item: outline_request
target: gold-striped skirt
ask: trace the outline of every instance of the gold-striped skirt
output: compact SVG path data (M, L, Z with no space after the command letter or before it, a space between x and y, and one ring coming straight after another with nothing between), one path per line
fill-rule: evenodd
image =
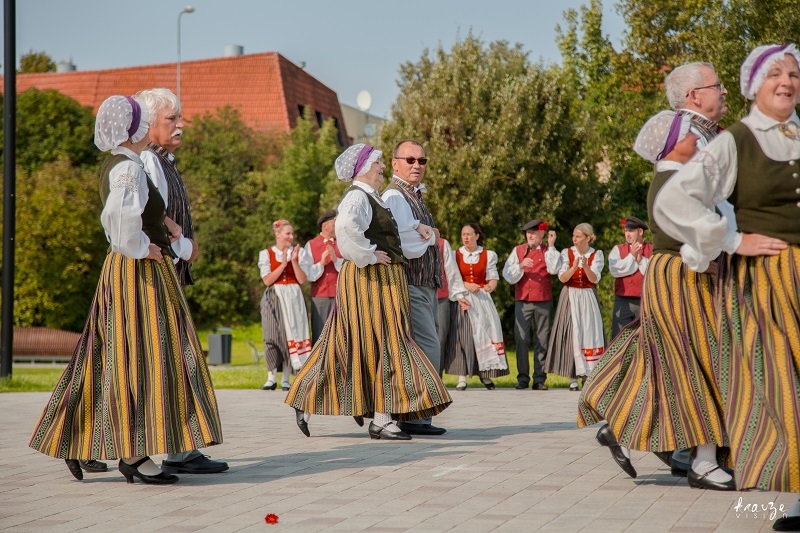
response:
M161 263L147 259L137 260L112 252L106 258L84 330L71 360L60 379L33 432L29 446L45 454L64 459L114 459L188 451L222 442L222 434L214 391L198 336L172 262L167 258Z
M359 269L352 261L345 261L339 275L335 306L308 360L299 372L286 398L287 404L310 413L324 415L371 416L376 412L390 413L396 420L411 420L430 417L443 411L452 401L436 370L410 335L410 308L406 276L401 265L371 265Z
M677 255L655 254L650 261L644 282L640 321L629 325L614 339L592 374L579 399L578 425L583 426L606 420L620 443L630 448L646 451L668 451L706 444L727 445L722 418L722 401L715 379L715 367L718 354L715 326L718 315L712 291L713 278L709 275L696 273L688 269Z

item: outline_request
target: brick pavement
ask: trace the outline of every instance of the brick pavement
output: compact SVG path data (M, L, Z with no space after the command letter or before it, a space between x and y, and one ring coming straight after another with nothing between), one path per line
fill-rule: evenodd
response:
M685 479L674 478L654 455L633 451L633 462L640 476L635 480L628 478L594 440L595 428L575 428L575 407L578 395L565 390L537 391L470 389L464 392L450 391L456 402L435 420L449 430L443 437L416 437L410 442L374 441L348 417L311 417L311 438L304 437L295 425L293 411L283 403L281 391L239 390L217 391L226 443L207 450L212 457L227 460L232 468L227 473L212 475L182 475L179 483L172 486L127 485L116 468L106 474L86 474L83 483L72 479L63 462L42 455L26 447L30 432L49 395L45 393L0 393L0 531L229 532L317 531L424 532L464 531L531 532L739 532L772 531L768 513L736 513L734 507L741 496L744 503L793 505L795 494L756 492L718 492L690 489ZM268 512L279 515L279 525L266 525L263 519Z

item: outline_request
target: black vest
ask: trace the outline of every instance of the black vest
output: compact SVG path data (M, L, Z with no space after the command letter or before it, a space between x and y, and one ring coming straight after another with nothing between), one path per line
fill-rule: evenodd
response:
M376 245L377 250L385 252L389 255L392 264L406 265L408 262L403 254L397 224L389 209L381 204L369 193L357 186L353 185L346 191L345 195L349 194L354 191L359 191L366 196L372 209L372 217L369 226L364 234L371 244Z
M647 205L650 229L653 236L653 253L663 253L678 254L683 243L679 242L662 231L655 221L653 216L654 204L655 199L659 191L668 180L672 176L678 171L675 170L657 171L649 188L647 198Z

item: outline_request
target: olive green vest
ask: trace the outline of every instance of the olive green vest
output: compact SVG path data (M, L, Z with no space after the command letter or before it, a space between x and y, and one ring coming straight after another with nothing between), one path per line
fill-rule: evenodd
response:
M166 206L159 191L148 177L146 181L148 189L148 200L141 215L142 221L142 231L147 235L151 242L160 248L164 256L175 257L170 244L167 227L164 222L166 214ZM101 165L100 174L100 194L104 207L110 191L110 171L117 165L130 159L126 156L121 154L108 156Z
M800 244L800 160L776 161L766 156L749 128L741 122L737 122L727 130L733 135L736 144L738 171L737 180L732 195L728 199L734 206L738 228L742 233L756 233L784 240L792 244Z
M378 250L386 252L389 256L392 264L406 265L408 262L403 254L397 224L388 208L378 203L376 199L358 186L353 185L346 191L345 195L351 193L351 191L359 191L365 194L369 201L372 209L372 218L368 227L364 234L367 239L376 246Z
M665 234L656 223L653 216L654 202L657 195L660 190L670 177L676 173L676 170L657 171L648 190L647 201L647 206L649 217L649 224L651 232L653 236L653 253L664 253L675 254L679 253L682 243Z

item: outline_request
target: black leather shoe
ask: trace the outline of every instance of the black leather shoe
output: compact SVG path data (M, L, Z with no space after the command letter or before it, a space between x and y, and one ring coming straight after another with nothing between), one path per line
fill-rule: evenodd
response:
M390 431L384 431L385 427L382 427L371 422L368 428L369 436L370 434L371 439L381 440L379 439L392 440L411 440L412 438L409 434L403 431L396 432Z
M301 431L305 436L310 437L310 433L307 422L305 420L303 415L303 411L295 408L296 414L296 421L298 426Z
M723 491L736 491L735 482L733 478L727 482L722 483L709 480L707 477L710 473L720 468L718 465L717 467L702 475L695 472L694 470L690 469L688 473L688 483L690 487L695 488Z
M268 381L263 385L262 384L261 390L275 390L277 386L277 383Z
M515 387L516 390L525 390L529 387L526 384L518 383Z
M536 390L545 391L550 389L543 383L536 383L532 386L532 390Z
M617 442L615 437L611 431L609 425L605 423L598 431L596 437L597 441L603 446L608 447L614 460L626 474L635 479L637 474L628 457L626 457L621 447Z
M157 484L162 485L175 483L179 480L178 476L173 475L162 471L159 474L151 476L140 473L138 467L140 466L149 459L149 457L145 457L135 463L130 465L121 460L119 462L118 468L125 478L128 484L133 484L134 482L133 477L139 478L143 482L147 484Z
M89 460L87 461L79 461L81 466L83 470L87 472L94 473L107 472L108 470L107 464L103 462L95 460Z
M399 422L398 427L404 432L411 435L428 435L430 436L441 435L445 433L446 429L434 426L430 424L414 424Z
M65 462L69 470L73 476L78 480L83 480L83 473L80 465L78 460L72 459L65 459Z
M776 520L773 524L772 529L776 531L800 531L800 516L794 516L788 517L784 516Z
M496 388L494 383L489 379L485 380L481 380L482 384L489 390L493 390Z
M359 427L363 427L364 425L364 417L362 416L355 416L353 417L355 421L359 426Z
M162 471L169 473L208 474L227 471L229 467L227 463L223 461L213 460L203 454L199 456L184 462L167 461L167 460L162 461Z
M666 466L671 467L672 467L672 452L664 451L666 452L653 452L655 456L662 461Z
M688 473L691 468L691 465L676 460L672 460L670 465L671 467L671 472L672 476L677 477L687 477Z
M289 391L290 389L290 385L287 383L283 383L282 386L282 391Z

